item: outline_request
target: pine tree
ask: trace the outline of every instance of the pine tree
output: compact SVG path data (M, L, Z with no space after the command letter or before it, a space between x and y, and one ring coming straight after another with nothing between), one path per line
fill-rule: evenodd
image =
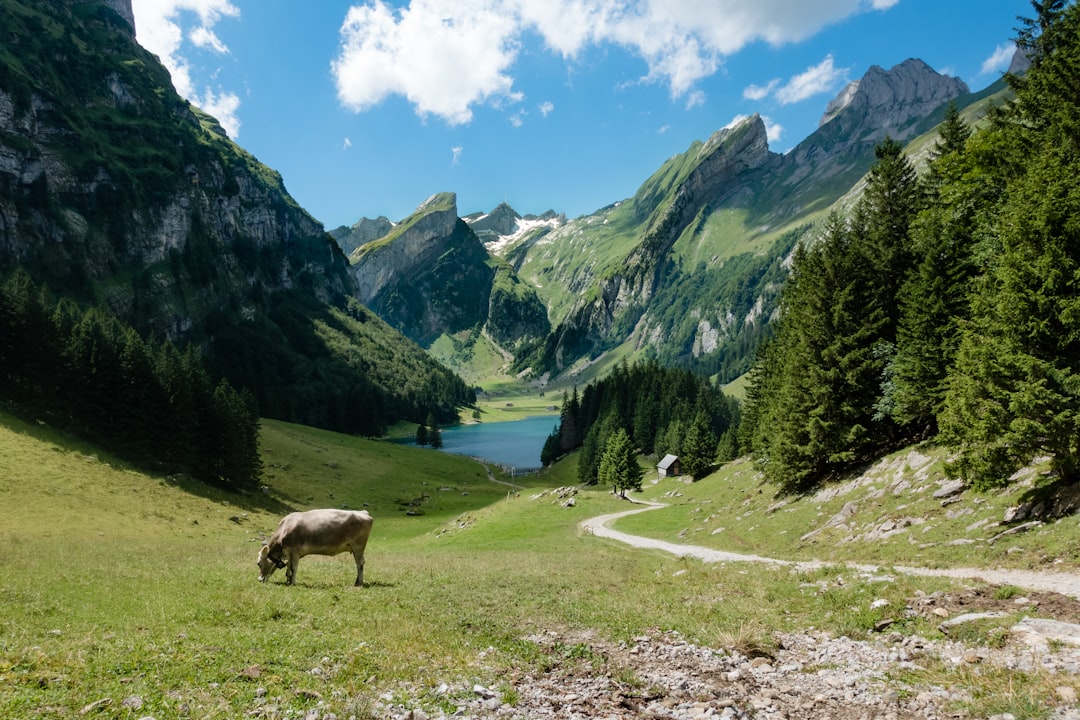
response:
M687 431L680 457L683 471L698 480L705 476L711 469L716 458L717 438L713 432L707 415L703 410L699 410Z
M417 425L415 436L415 444L422 447L429 444L429 435L427 426L423 423Z
M988 486L1006 482L1014 469L1040 455L1050 455L1052 467L1066 484L1080 479L1080 233L1080 100L1075 81L1080 74L1080 8L1076 5L1050 0L1033 3L1038 18L1026 21L1018 42L1034 62L1024 78L1009 77L1016 94L1016 106L1001 125L1008 142L996 146L1006 186L1001 212L981 231L995 234L996 251L984 277L977 283L972 305L974 319L964 331L956 363L952 369L941 422L943 436L962 450L955 468L973 485ZM1006 163L1019 155L1025 158L1023 165Z
M912 224L913 245L918 264L902 288L899 300L901 317L897 329L896 353L889 368L891 386L887 394L887 412L912 435L929 436L937 432L937 419L944 402L946 376L956 357L961 326L970 316L969 298L978 269L975 259L977 229L999 199L1001 185L976 164L974 156L967 151L970 131L950 104L928 171L931 202ZM986 135L971 141L978 147L985 143Z
M605 444L598 471L598 479L600 483L611 485L613 492L625 497L628 490L641 491L643 471L637 460L637 454L626 430L620 427L613 432Z
M563 402L560 417L560 446L563 453L571 452L582 444L582 435L579 426L581 411L577 388L575 385L572 398L564 392Z

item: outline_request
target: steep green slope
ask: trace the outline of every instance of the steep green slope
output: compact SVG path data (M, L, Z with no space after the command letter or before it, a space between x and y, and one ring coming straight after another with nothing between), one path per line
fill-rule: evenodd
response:
M874 146L888 136L918 143L940 121L947 101L954 98L973 115L981 112L994 88L972 95L961 81L938 74L918 60L908 60L887 71L875 67L831 104L820 129L783 156L769 153L762 120L750 117L669 160L629 200L570 223L529 244L508 249L507 255L544 298L555 328L540 351L519 358L517 368L540 374L577 373L617 347L623 356L652 357L731 380L747 368L775 310L776 294L786 275L784 259L801 237L812 237L814 227L831 209L850 207L874 158Z
M217 122L176 95L165 67L135 43L131 24L109 2L28 2L1 0L0 19L0 275L20 266L59 295L87 304L102 305L145 335L200 347L219 374L255 391L264 414L371 433L404 416L423 420L432 409L445 420L473 398L464 384L374 317L365 318L364 332L378 336L372 343L359 335L331 348L318 335L319 322L334 324L356 292L345 257L319 224L288 196L280 176L229 140ZM381 363L357 363L351 358L372 345L391 347L426 391L407 395L396 385L396 369ZM372 398L362 407L348 405L344 398Z

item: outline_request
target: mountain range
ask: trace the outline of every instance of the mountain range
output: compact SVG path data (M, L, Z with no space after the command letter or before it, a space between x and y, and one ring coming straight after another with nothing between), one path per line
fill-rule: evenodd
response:
M262 415L375 435L400 418L423 422L431 413L444 422L457 417L457 408L473 401L471 388L360 304L349 262L337 243L286 191L281 177L230 140L217 121L176 94L167 69L135 41L131 0L98 0L93 2L0 0L0 278L20 267L49 292L82 305L103 307L148 338L197 348L214 374L255 392Z
M424 294L442 309L443 327L431 311L409 322L400 314L408 301L374 300L373 310L429 349L457 332L456 353L440 358L471 378L491 370L469 365L471 357L514 357L506 368L543 384L557 378L575 376L624 357L648 357L732 381L748 369L757 345L766 334L786 272L785 260L800 238L813 236L815 224L831 210L851 205L874 159L874 147L887 137L906 143L918 163L926 137L942 118L950 101L976 119L988 98L1005 91L1001 81L975 94L961 80L938 73L919 59L910 59L888 70L876 66L847 86L825 107L818 129L785 154L771 152L761 116L745 117L669 159L629 197L571 221L551 211L539 216L522 216L504 203L490 211L460 217L488 252L471 256L476 267L500 261L530 307L538 299L546 310L549 332L539 323L489 332L499 325L474 307L467 313L451 313L438 287L453 288L464 304L482 305L488 290L482 273L465 276L462 262L454 262L454 273L442 276L431 264L463 229L444 218L445 232L420 238L395 226L382 237L366 240L380 251L351 250L350 261L355 278L380 274L384 287L397 281L405 288L418 273L425 273ZM416 215L452 212L446 195L442 203L425 202L404 224L432 228ZM391 263L385 245L427 244L427 251L399 251ZM468 322L488 330L465 338L461 333ZM476 352L475 345L495 342L497 352ZM356 233L334 233L346 249ZM361 220L353 228L370 228L380 221ZM507 346L497 338L516 338Z
M0 0L0 275L21 267L52 292L84 305L102 305L146 336L201 348L211 369L236 385L254 389L263 415L373 433L398 419L453 419L477 380L510 373L542 384L598 372L623 358L646 357L730 380L746 371L774 313L790 250L833 208L849 205L885 136L908 142L913 158L952 100L974 119L1002 82L979 93L913 59L889 69L874 67L826 106L819 129L785 154L771 152L761 117L746 117L667 160L632 196L570 220L554 211L523 216L504 203L488 212L460 214L453 192L435 194L404 220L366 219L328 232L289 196L279 175L230 140L215 120L176 94L164 66L135 42L130 0L88 2Z

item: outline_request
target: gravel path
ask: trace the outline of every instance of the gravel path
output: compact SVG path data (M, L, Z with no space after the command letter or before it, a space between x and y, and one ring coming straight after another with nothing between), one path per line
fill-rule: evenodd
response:
M1080 625L1073 624L1080 615L1080 579L1076 575L972 569L939 570L895 568L912 574L953 576L1014 585L1035 591L1027 602L1050 620L1024 619L1010 630L1013 639L1001 646L971 645L945 637L934 640L887 630L859 640L815 630L776 634L776 651L745 656L734 649L703 647L672 631L653 630L627 641L612 642L585 628L549 629L523 638L548 660L526 670L504 670L498 680L487 684L461 679L427 687L408 683L383 691L367 709L367 716L399 720L824 720L949 720L980 695L977 682L940 685L928 678L918 680L924 666L937 666L937 677L978 678L984 673L1005 672L1009 678L1036 678L1048 688L1041 696L1048 720L1080 720ZM822 568L824 562L795 562L661 541L616 531L607 526L621 517L666 506L655 502L642 507L589 519L580 523L586 533L706 562L752 562L804 569ZM978 588L916 596L905 611L931 619L1006 615L1015 611L1012 600L996 600ZM1016 720L1014 715L1000 710L996 715L963 714L995 720ZM482 668L489 650L481 650L476 663ZM567 507L573 503L572 494L558 497ZM337 720L338 716L328 712L318 720ZM876 572L873 566L854 566L863 571Z
M683 557L691 557L706 562L749 562L788 566L801 570L812 570L831 564L820 560L806 561L789 561L749 554L743 554L637 536L611 529L608 525L620 518L665 507L662 503L646 502L644 507L598 516L582 521L581 526L587 533L625 543L634 547L659 550ZM895 566L894 570L910 575L976 579L995 585L1014 585L1025 589L1059 593L1080 600L1080 574L1001 569L969 568L949 568L941 569ZM847 566L865 572L876 572L881 568L871 565L842 563Z

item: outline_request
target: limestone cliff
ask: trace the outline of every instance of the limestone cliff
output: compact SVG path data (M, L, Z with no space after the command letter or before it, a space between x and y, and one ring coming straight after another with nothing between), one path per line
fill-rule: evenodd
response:
M532 289L520 282L510 266L490 255L475 233L458 215L455 193L442 193L431 197L386 236L362 245L350 255L351 269L361 300L386 321L423 346L429 345L440 336L481 329L495 342L511 352L523 342L534 342L549 331L546 310Z

